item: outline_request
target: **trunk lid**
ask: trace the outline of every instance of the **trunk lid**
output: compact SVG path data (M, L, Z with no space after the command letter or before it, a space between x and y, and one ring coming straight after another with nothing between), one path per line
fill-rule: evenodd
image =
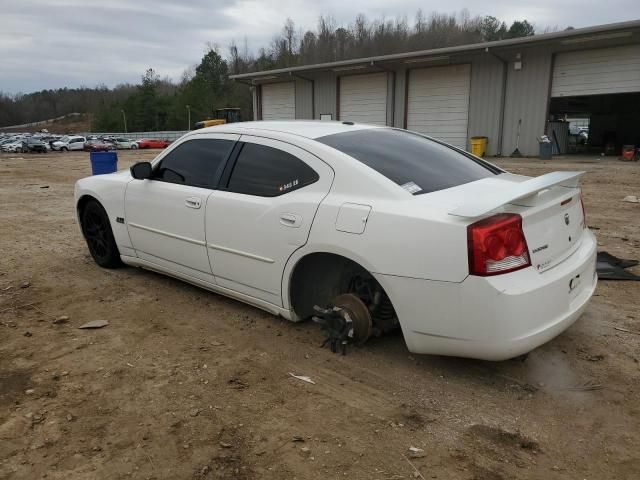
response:
M492 178L481 180L457 187L457 195L448 195L449 200L457 199L450 204L449 215L471 219L477 219L492 213L506 212L521 214L524 233L531 258L531 264L537 271L542 272L557 265L570 256L578 247L584 231L584 219L578 182L580 177L585 172L553 172L542 176L533 178L505 173Z
M531 258L532 265L537 271L542 272L556 266L571 255L578 247L584 232L584 216L581 203L580 190L576 188L569 189L561 187L553 187L549 190L540 194L535 205L530 206L526 205L510 204L504 210L520 214L523 219L523 229Z

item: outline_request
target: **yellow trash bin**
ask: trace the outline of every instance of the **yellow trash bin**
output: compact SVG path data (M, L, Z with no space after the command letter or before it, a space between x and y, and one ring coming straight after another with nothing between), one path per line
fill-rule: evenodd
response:
M488 141L488 137L482 136L475 136L470 138L471 152L472 154L479 157L484 157L486 153L486 149Z

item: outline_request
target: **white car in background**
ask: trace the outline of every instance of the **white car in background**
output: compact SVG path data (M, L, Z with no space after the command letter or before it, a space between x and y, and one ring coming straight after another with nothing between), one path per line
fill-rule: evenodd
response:
M351 123L302 121L236 123L197 130L182 137L150 162L137 163L129 170L81 179L74 188L78 219L94 261L106 268L126 264L161 272L253 305L295 322L317 316L323 323L331 341L359 343L399 326L410 352L500 360L523 354L559 335L581 315L596 288L596 240L586 226L578 181L583 172L554 172L535 178L511 174L477 157L433 139L404 130Z
M22 149L22 139L17 140L13 140L6 143L2 144L1 148L3 152L10 153L15 153Z
M51 146L53 150L62 151L74 151L83 150L85 142L87 141L85 137L81 136L72 136L66 135L61 138L53 143Z
M117 149L137 149L138 147L137 142L133 140L119 137L114 139L114 143Z

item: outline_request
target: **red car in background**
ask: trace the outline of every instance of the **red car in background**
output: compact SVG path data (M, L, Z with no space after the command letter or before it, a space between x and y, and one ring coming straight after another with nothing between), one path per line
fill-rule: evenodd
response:
M152 139L141 139L137 140L138 148L141 149L163 149L167 147L171 142L166 140Z
M99 152L115 150L115 145L111 143L100 141L102 140L90 140L86 142L85 141L83 149L84 151L95 152Z

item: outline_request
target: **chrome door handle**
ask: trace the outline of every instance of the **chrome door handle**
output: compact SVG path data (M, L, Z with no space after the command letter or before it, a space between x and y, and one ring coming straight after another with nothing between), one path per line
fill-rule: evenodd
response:
M299 228L302 223L302 218L300 215L289 213L282 213L280 216L280 223L285 226L295 228Z
M185 205L190 208L199 209L201 206L201 199L197 197L190 197L185 200Z

